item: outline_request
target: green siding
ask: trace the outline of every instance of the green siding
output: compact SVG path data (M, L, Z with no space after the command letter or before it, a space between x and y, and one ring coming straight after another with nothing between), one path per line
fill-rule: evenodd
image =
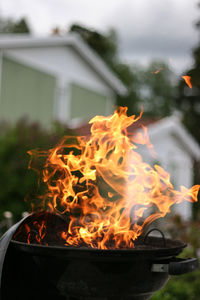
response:
M39 121L44 125L49 125L53 119L53 110L54 94L56 82L55 78L53 76L29 67L14 61L5 57L3 58L2 71L1 93L0 104L0 118L13 122L25 116L29 118L30 120Z
M77 85L73 83L72 85L71 83L71 113L70 115L71 119L76 118L89 119L95 116L96 115L105 115L107 110L107 100L106 96L95 92Z

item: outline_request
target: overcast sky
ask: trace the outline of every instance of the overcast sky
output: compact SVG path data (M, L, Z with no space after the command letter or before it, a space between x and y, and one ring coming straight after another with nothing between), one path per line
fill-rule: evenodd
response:
M191 50L198 43L198 34L194 27L194 23L200 18L200 11L197 7L198 0L103 0L99 1L95 0L0 0L0 13L2 17L11 17L15 19L22 17L26 17L33 33L39 35L48 35L53 27L58 26L64 29L76 22L104 32L111 27L116 29L118 33L120 41L120 51L122 58L129 62L144 64L153 58L164 59L169 62L176 73L179 74L192 64Z

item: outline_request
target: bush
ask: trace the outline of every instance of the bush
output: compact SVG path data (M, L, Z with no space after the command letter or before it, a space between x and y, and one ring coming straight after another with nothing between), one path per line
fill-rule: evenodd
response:
M194 272L179 276L175 276L171 278L165 288L164 288L156 293L151 299L152 300L198 300L200 296L200 283L199 285L200 279L200 270Z
M172 276L167 285L161 290L156 293L150 300L196 300L200 299L200 270L183 275L179 276ZM176 215L172 215L168 220L168 226L164 227L172 239L179 239L187 243L188 245L180 256L180 257L184 258L193 257L198 257L200 246L200 237L199 233L200 227L200 223L199 219L194 220L185 222L187 221L182 220L180 216Z
M25 198L29 199L33 199L38 190L38 181L37 174L28 168L29 158L27 151L34 148L48 149L54 146L60 140L63 135L73 135L72 131L58 123L54 124L51 131L45 130L37 123L30 123L24 119L18 122L14 127L4 123L0 124L0 177L1 181L0 204L1 209L0 212L0 220L2 219L2 215L4 211L8 210L12 212L14 216L14 222L21 218L21 213L30 209L30 201L24 201Z

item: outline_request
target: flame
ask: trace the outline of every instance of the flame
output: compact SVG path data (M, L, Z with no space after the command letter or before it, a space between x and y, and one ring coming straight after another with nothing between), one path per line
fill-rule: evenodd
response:
M156 74L160 73L163 69L164 68L159 68L161 69L158 69L152 73Z
M25 223L25 227L27 236L27 243L30 244L30 234L31 230L29 226L26 224Z
M190 87L188 88L192 88L191 80L191 76L183 76L181 77L185 80L186 84Z
M38 221L34 221L33 224L33 228L29 228L31 227L29 225L25 223L24 225L26 233L27 239L27 243L30 244L31 244L31 240L32 234L37 243L41 244L43 240L46 235L46 225L44 219L40 224ZM16 237L18 234L17 232Z
M91 137L66 137L54 148L46 152L35 150L29 151L31 158L30 168L35 158L47 156L42 175L43 182L47 185L47 193L39 199L54 212L61 213L65 216L67 221L66 229L60 234L66 246L88 246L101 249L120 248L134 248L134 242L142 233L146 225L170 212L170 207L174 204L183 201L197 201L197 196L200 186L196 185L189 189L181 187L180 191L175 191L170 180L170 175L159 165L151 166L145 162L137 151L138 145L146 145L151 151L152 147L145 126L133 135L129 134L127 128L137 122L141 118L142 113L138 116L127 116L127 107L121 107L108 117L97 116L90 120L91 128ZM40 238L44 235L44 224L39 232Z

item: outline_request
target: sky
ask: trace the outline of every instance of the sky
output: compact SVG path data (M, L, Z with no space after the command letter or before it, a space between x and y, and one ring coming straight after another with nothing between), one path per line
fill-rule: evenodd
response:
M0 16L4 18L10 17L16 20L25 16L34 35L47 35L51 33L52 28L57 26L66 31L72 23L77 23L99 31L105 34L110 28L114 28L118 32L119 46L119 52L121 60L127 63L145 65L153 59L161 59L169 63L173 71L178 75L184 73L184 71L192 66L192 58L191 51L197 44L199 40L199 36L194 24L200 17L200 11L197 7L198 0L100 0L7 0L0 0Z

